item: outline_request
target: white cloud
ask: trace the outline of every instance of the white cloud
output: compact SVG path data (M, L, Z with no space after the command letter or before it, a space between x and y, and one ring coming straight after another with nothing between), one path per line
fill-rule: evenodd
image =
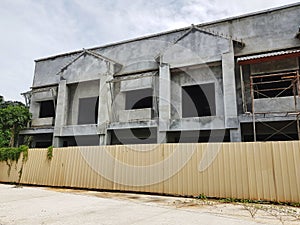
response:
M22 100L20 93L29 89L32 83L34 68L34 59L65 52L104 44L144 35L182 27L232 16L265 9L276 6L292 3L298 1L287 0L260 1L256 0L248 1L229 0L225 1L221 0L154 0L150 1L144 0L131 1L127 0L76 0L52 1L42 0L38 1L32 0L2 0L0 10L0 27L1 31L0 40L0 66L1 70L0 95L4 95L6 99Z

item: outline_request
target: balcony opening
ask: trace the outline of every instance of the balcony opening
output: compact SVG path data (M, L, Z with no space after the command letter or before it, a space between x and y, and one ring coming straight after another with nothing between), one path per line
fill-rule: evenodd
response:
M99 135L83 135L81 136L73 136L65 137L61 138L61 141L62 147L81 146L99 146Z
M128 110L135 109L152 108L153 106L153 93L152 89L148 88L149 89L143 89L139 90L129 91L126 92L126 96L125 109Z
M89 98L80 98L79 101L78 124L80 125L85 124L97 124L98 118L98 113L99 97L91 97Z
M296 121L280 121L276 122L257 122L256 125L256 140L259 141L287 141L298 140L298 136L297 123ZM242 123L241 126L242 136L242 140L245 142L250 142L254 141L253 123Z
M182 116L183 118L194 117L216 116L215 91L215 87L214 83L211 83L207 84L202 84L198 85L186 86L182 87Z
M126 129L112 130L111 133L111 144L114 145L133 144L153 144L157 142L157 130L154 128L132 128L130 129Z
M171 131L167 132L167 143L206 143L210 142L214 143L221 142L230 142L230 135L228 130L208 130L202 131L196 130L194 131Z
M55 113L54 102L53 100L47 100L49 101L44 101L40 102L40 107L39 118L55 117Z
M22 145L26 145L30 147L31 148L46 148L50 146L52 146L53 134L51 133L47 133L49 134L43 134L25 135L20 135L18 140L19 142L19 146Z
M49 148L47 147L52 146L52 141L39 141L35 143L35 148Z

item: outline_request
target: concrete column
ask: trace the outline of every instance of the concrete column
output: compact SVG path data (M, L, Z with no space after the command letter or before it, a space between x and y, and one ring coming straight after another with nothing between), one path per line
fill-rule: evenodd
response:
M235 73L235 65L234 56L233 43L231 43L231 47L229 52L222 54L222 63L223 85L224 106L225 128L230 129L230 137L233 142L241 141L240 124L239 124L237 108L236 92Z
M99 141L99 145L110 145L111 141L111 134L108 132L105 133L107 134L100 134Z
M233 142L241 142L242 140L241 134L241 130L240 127L237 129L231 129L230 132L230 141Z
M233 52L229 52L222 55L222 64L223 82L223 86L224 106L224 110L225 118L233 118L237 117L237 109L236 94L235 75L235 71L234 56Z
M32 115L32 119L40 118L39 117L40 107L40 103L35 101L34 93L32 96L29 110Z
M55 136L53 137L52 146L53 146L57 148L58 147L62 147L63 145L61 138Z
M163 131L159 131L158 129L157 136L157 143L167 143L167 134L166 136L167 132Z
M170 68L168 64L161 63L159 70L159 124L157 138L157 142L160 143L166 143L166 132L169 128L169 125L171 117L171 87Z
M53 146L56 147L61 147L61 144L59 140L59 136L61 136L61 131L63 127L64 126L65 126L67 122L68 106L68 90L66 80L61 80L59 84L58 91L57 103L56 107L56 111L55 122L54 131Z
M113 77L112 73L107 73L109 74L101 75L100 79L99 92L99 98L98 119L98 127L100 135L100 138L99 145L106 145L110 144L108 132L107 134L107 127L110 122L111 122L112 106L112 94L113 88L112 83L107 82L113 78ZM112 68L109 70L112 71Z

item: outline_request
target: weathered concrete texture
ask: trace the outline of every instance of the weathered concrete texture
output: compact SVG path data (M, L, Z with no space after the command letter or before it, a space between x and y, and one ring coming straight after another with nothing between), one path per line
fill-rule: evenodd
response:
M198 30L193 30L179 41L178 41L176 45L173 45L164 52L163 53L163 63L169 63L171 68L178 67L179 64L181 67L191 65L200 64L219 61L221 60L221 54L229 51L230 41L224 38L205 33Z
M172 120L170 126L170 130L174 131L187 130L206 130L221 129L225 129L224 122L224 117L219 117L211 116L209 117L204 117L198 118L200 117L186 118L182 119Z
M237 117L237 105L236 101L235 80L235 76L234 69L235 65L234 60L234 56L233 49L228 53L226 53L222 55L222 63L223 85L224 91L223 89L224 97L224 106L225 122L225 126L228 127L227 118Z
M60 136L70 136L87 135L93 135L98 133L98 129L96 124L90 124L86 125L83 125L65 126L61 128L61 131Z
M128 110L124 110L120 111L119 121L121 122L125 122L140 121L151 120L152 118L152 109L150 108L143 108L145 109Z
M59 136L60 134L60 129L67 123L68 101L69 98L68 93L68 89L67 85L66 80L61 80L59 86L59 90L58 94L56 111L55 124L55 136Z
M169 123L170 118L171 120L171 85L170 68L168 64L162 64L160 65L159 76L159 91L160 95L159 102L159 129L162 130L168 129Z
M108 128L109 130L120 129L140 128L146 128L157 127L158 125L157 121L155 120L150 120L146 121L140 121L122 122L110 123L108 126Z
M98 126L100 134L106 135L107 134L106 130L108 125L111 120L112 122L112 94L111 83L107 83L113 78L112 73L112 68L111 68L109 73L105 76L100 77L99 92L99 98L98 119ZM106 140L106 137L103 138Z
M223 97L224 93L223 94L222 73L221 63L215 63L213 64L207 64L199 66L195 68L187 69L185 68L174 71L171 74L171 118L174 119L178 119L182 118L182 87L194 85L207 84L214 84L215 90L215 98L216 116L224 117L224 101Z
M78 121L79 111L79 100L83 98L98 97L99 95L99 79L94 81L80 82L80 83L73 85L68 85L69 93L68 107L68 111L64 113L67 115L67 125L77 125Z
M291 112L295 111L295 98L292 96L286 96L288 97L272 98L254 99L255 112L261 113L276 112L280 113L281 112ZM300 110L300 101L298 96L297 95L296 100L297 110Z
M34 99L34 101L41 101L52 100L57 98L57 87L50 87L50 88L34 90L33 93L32 99Z
M51 128L47 127L42 127L44 128L38 127L40 128L30 128L20 131L20 134L23 135L30 135L45 134L49 134L47 133L53 134L54 130L54 128L50 127Z
M70 83L87 82L85 81L95 80L99 79L100 75L100 74L104 74L108 73L109 69L109 62L100 59L94 56L90 55L82 55L79 59L75 61L69 66L62 71L59 75L65 79L66 79L68 84Z
M144 78L136 79L121 81L121 92L128 91L143 89L149 88L153 88L153 78L151 77L146 77Z
M52 126L54 123L54 118L52 117L49 117L45 118L38 118L32 119L31 124L32 127L50 126Z

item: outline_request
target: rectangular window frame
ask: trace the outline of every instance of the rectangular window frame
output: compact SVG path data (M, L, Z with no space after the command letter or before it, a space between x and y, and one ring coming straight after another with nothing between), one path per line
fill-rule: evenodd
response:
M151 88L144 88L146 89L142 89L132 90L124 92L125 94L125 110L133 110L140 109L153 108L153 89Z
M39 118L49 118L53 117L54 119L55 115L55 104L54 100L45 100L47 101L43 101L39 102L40 106L39 113Z
M208 83L204 83L187 85L182 86L181 92L182 91L181 97L182 105L181 109L182 111L182 118L189 118L198 117L196 118L207 117L216 116L216 85L213 81ZM187 97L186 94L197 91L195 89L193 90L187 90L197 86L202 89L198 92L203 95L196 99ZM191 111L191 110L188 106L188 104L192 104L196 106L197 113L195 110ZM204 104L200 102L205 100L208 104L205 105L205 109L201 111L200 110L201 106ZM214 90L211 92L212 96L208 95L210 96L205 95L205 90ZM192 99L193 103L190 103Z
M89 97L79 98L78 103L78 113L77 124L80 125L96 124L98 123L98 119L99 101L99 96L95 96L97 97ZM95 106L94 110L93 108L87 109L89 108L87 108L90 104L91 108L94 104ZM84 104L84 106L81 105Z

